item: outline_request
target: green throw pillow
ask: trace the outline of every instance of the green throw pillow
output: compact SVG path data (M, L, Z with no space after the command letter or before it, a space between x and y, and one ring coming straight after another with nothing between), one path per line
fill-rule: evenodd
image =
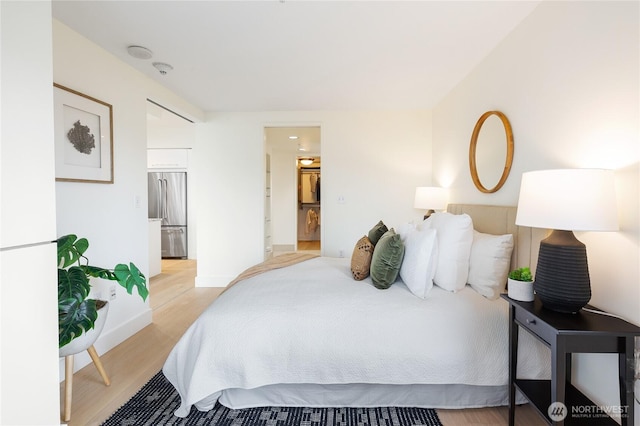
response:
M402 262L404 254L404 245L399 234L396 234L394 228L388 231L379 239L378 243L375 247L370 266L370 275L375 287L381 289L387 289L396 281Z
M384 224L382 220L381 220L368 232L368 237L371 243L375 246L378 242L379 240L388 230L387 226Z

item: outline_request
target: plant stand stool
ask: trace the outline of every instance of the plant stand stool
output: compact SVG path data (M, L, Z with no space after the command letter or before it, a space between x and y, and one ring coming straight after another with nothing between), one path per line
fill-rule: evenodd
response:
M65 356L65 389L64 412L64 421L67 422L71 419L72 392L73 378L74 354ZM97 353L97 352L92 344L87 350L91 358L102 378L106 386L110 386L110 379L109 379Z

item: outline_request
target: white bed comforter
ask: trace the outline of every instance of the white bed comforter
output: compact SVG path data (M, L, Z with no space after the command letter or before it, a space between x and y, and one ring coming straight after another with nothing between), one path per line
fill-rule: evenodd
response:
M163 368L164 374L177 390L181 398L181 405L175 414L182 417L188 414L192 405L203 411L211 409L223 390L231 388L253 388L272 384L289 383L343 384L347 383L504 385L508 380L508 304L503 300L490 301L468 287L456 294L434 287L426 300L414 296L400 280L386 290L377 290L368 280L356 281L351 277L348 259L320 257L285 268L270 271L238 283L219 297L186 332L171 352ZM526 333L521 333L519 353L527 359L520 358L518 376L522 378L540 378L549 376L548 352L545 347Z

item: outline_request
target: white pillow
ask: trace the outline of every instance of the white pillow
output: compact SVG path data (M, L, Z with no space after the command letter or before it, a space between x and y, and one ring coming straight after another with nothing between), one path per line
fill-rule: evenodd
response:
M414 227L413 229L405 228L402 235L405 248L404 258L399 272L402 280L407 286L412 293L421 298L426 298L433 285L433 281L437 257L437 243L436 230L432 229L428 229L420 230Z
M473 237L473 225L471 217L466 214L455 215L447 212L436 212L420 224L420 229L435 229L437 233L438 254L434 282L438 286L446 290L454 292L461 290L466 286L469 270L469 260Z
M413 232L417 229L417 227L414 223L410 222L408 222L397 227L396 229L396 233L399 234L404 243L408 235L409 234Z
M485 234L474 230L473 235L473 241L470 258L469 269L468 284L479 293L491 300L498 298L501 293L505 290L514 243L512 234L498 235Z

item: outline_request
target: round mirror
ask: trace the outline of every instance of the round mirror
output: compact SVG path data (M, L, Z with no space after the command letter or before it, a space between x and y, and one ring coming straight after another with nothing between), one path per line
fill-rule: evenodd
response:
M469 153L470 172L475 185L482 193L492 193L498 191L504 184L507 179L512 165L514 145L512 129L506 116L498 111L488 111L481 116L475 126L471 139ZM505 167L500 167L503 163Z

